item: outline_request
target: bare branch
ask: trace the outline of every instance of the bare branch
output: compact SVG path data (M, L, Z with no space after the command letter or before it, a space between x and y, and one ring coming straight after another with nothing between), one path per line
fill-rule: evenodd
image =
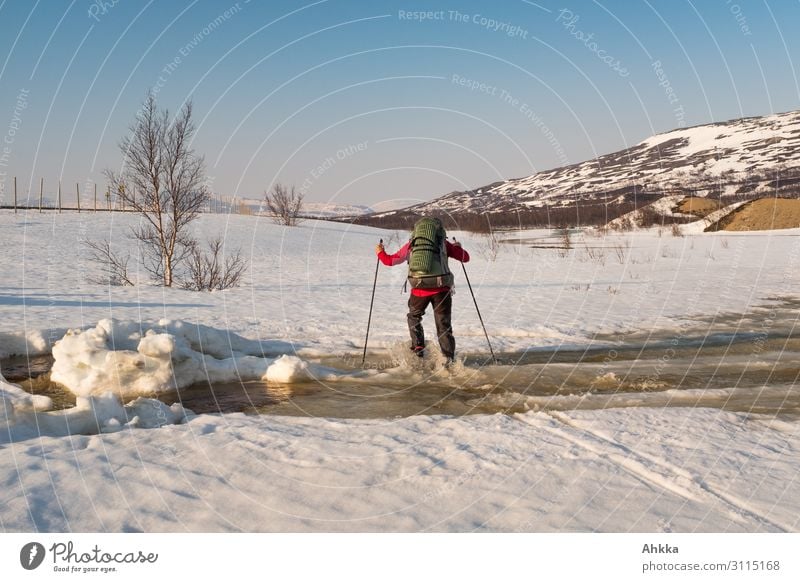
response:
M90 260L100 265L102 274L101 278L92 276L88 277L90 283L101 285L122 286L133 286L127 270L130 255L121 256L112 251L109 241L105 240L97 241L92 241L88 240L83 242L90 251Z

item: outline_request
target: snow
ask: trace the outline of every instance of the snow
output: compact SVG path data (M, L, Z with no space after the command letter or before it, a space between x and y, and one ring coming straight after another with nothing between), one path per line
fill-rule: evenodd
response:
M53 347L54 361L50 377L77 396L87 397L112 392L123 401L136 396L173 392L199 383L222 384L236 381L265 380L271 383L293 383L309 379L334 380L341 377L356 378L373 375L374 371L347 372L309 363L296 356L285 354L273 359L259 354L260 344L227 331L221 331L180 321L160 320L153 329L142 322L126 322L115 320L101 320L95 327L85 330L70 329ZM247 354L236 350L234 346L256 352Z
M644 207L625 214L609 222L608 226L614 229L640 229L637 225L640 216L646 209L651 208L661 216L674 217L693 218L694 215L672 211L684 197L684 195L668 195ZM684 235L688 234L699 235L704 233L706 229L748 202L749 201L741 201L725 206L708 214L704 218L680 225L680 230Z
M285 362L285 355L276 363L274 359L240 353L236 348L260 349L257 342L250 342L236 335L204 327L188 325L180 321L160 320L155 329L144 326L142 322L123 322L105 319L89 330L69 330L53 348L54 363L51 378L79 396L87 396L111 390L122 398L145 394L155 394L183 388L202 381L215 383L266 378L292 377L292 365Z
M239 414L196 416L184 425L65 439L47 437L5 447L3 466L7 484L0 493L4 529L11 531L360 531L608 531L661 532L680 531L773 532L798 529L797 436L795 423L764 421L707 409L642 409L633 414L626 410L461 417L413 417L399 421L341 421L320 419L252 418Z
M711 124L676 130L651 137L640 143L649 148L673 139L685 139L688 144L675 151L675 158L688 160L693 155L704 153L714 156L714 159L707 160L705 169L708 173L717 175L727 171L744 172L757 163L768 163L785 153L793 154L793 148L790 144L800 126L800 119L796 111L758 118L745 118L722 124ZM755 153L749 153L748 149L754 149ZM770 147L762 147L767 143Z
M276 360L269 366L264 376L268 382L279 383L292 383L311 378L308 363L295 356L283 355Z
M368 206L336 203L332 201L323 202L303 201L303 215L307 217L321 218L342 217L347 217L360 215L373 212L373 209ZM210 211L222 214L235 213L268 215L265 209L265 198L258 199L238 197L219 197L213 199L209 205Z
M161 320L172 322L178 345L220 360L250 356L273 358L286 353L306 359L332 353L343 358L359 355L363 343L375 266L373 250L376 240L383 237L389 251L397 248L407 235L344 224L309 221L294 229L283 229L257 217L205 215L196 228L203 236L223 233L230 248L240 248L251 265L242 287L223 292L195 293L146 285L110 288L86 283L88 275L97 273L78 242L90 230L100 237L112 231L120 243L131 216L67 215L23 218L4 213L0 215L8 244L2 257L6 284L0 295L3 318L0 339L0 355L45 353L69 329L92 329L101 321L136 322L132 334L161 329ZM714 311L741 313L771 297L793 294L800 275L773 257L797 255L796 230L757 234L745 245L745 237L733 233L677 238L653 232L609 234L607 238L577 235L562 258L555 249L529 247L560 242L547 229L522 232L514 244L501 244L495 259L490 237L452 232L471 252L473 260L466 266L488 330L500 351L517 351L566 343L587 344L597 333L618 333L632 329L678 329L683 320ZM369 348L388 351L406 336L406 295L400 294L406 276L402 267L379 269ZM460 270L456 269L454 322L459 351L485 351L485 338ZM716 294L716 281L737 281L738 292ZM140 338L122 339L124 348L135 352ZM22 265L10 249L24 249ZM621 247L622 259L617 258L615 247ZM763 268L764 262L780 268Z
M747 201L741 201L726 206L707 215L701 220L682 226L682 231L685 234L700 234L705 231L706 228L718 222L723 218L747 203Z
M2 212L4 247L0 254L0 354L54 353L53 376L77 394L76 407L56 412L47 397L29 395L8 381L0 383L0 467L5 486L0 493L0 528L7 531L791 531L800 530L800 435L796 417L721 410L719 403L737 399L736 383L711 390L644 390L635 395L614 394L616 376L595 368L597 391L587 395L526 395L527 413L361 419L196 414L146 397L197 382L261 378L290 390L310 378L328 382L372 382L402 386L412 377L392 369L347 371L341 362L359 362L375 266L374 243L382 237L391 251L406 234L311 220L287 230L257 217L210 215L198 221L198 234L223 233L230 248L240 247L251 265L242 287L213 294L146 286L111 288L86 283L94 268L80 248L83 237L113 235L116 245L134 217L104 214L18 215ZM665 339L701 337L716 330L758 331L778 298L796 299L800 281L800 230L754 233L696 233L676 238L653 230L601 235L589 231L572 235L572 249L544 248L560 241L551 231L509 232L498 248L487 236L455 233L474 258L466 267L496 352L535 351L551 346L598 347L653 334ZM404 269L380 267L369 352L390 354L406 345ZM458 267L453 313L459 354L486 353L485 337ZM794 398L793 385L764 387L770 398ZM726 315L748 313L749 319L724 326Z
M634 210L623 215L607 223L610 228L636 229L640 217L645 210L650 209L654 210L659 216L681 218L692 217L692 215L673 211L673 209L686 197L683 195L669 195L661 198L654 202L639 209Z
M42 330L32 330L27 332L17 331L0 332L0 357L6 357L17 354L39 354L49 352L55 339L62 337L66 330L57 328L52 328L47 331L49 336L48 338Z
M303 215L305 216L318 218L335 217L343 217L356 216L373 212L372 208L362 205L353 205L330 202L304 202Z
M11 418L16 413L23 413L47 410L52 406L52 402L50 398L42 395L32 395L24 391L17 385L6 382L4 378L0 374L0 404L4 412L4 417Z
M124 405L116 395L110 392L90 397L78 397L74 407L61 411L50 411L52 403L50 398L39 395L31 396L16 385L8 383L0 375L0 443L50 437L68 437L75 434L93 434L119 431L126 427L157 428L165 425L184 422L191 413L184 410L180 404L167 405L157 400L145 398L138 398Z

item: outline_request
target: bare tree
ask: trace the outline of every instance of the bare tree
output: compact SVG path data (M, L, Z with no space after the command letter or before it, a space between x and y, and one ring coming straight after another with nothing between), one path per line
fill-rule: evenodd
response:
M106 175L123 203L141 216L141 224L133 229L133 236L139 241L143 259L143 265L153 280L170 288L176 280L178 268L189 257L196 246L186 227L199 216L210 195L204 184L204 160L191 149L190 143L195 131L192 119L192 103L187 103L174 119L170 120L168 110L159 111L154 94L150 93L130 129L132 133L121 140L119 146L124 158L124 166L119 174L107 169Z
M483 255L488 261L492 262L496 261L501 245L500 241L493 230L491 230L484 235L485 241L479 245L479 247Z
M181 281L181 286L185 289L200 291L208 291L221 290L238 286L247 266L238 249L234 254L223 255L223 240L219 238L208 241L209 253L204 253L196 243L192 245L187 262L187 277Z
M133 286L133 283L128 274L128 263L130 258L130 254L120 255L112 251L109 240L93 241L88 240L83 243L88 247L90 254L90 260L101 265L102 269L102 277L89 277L89 282L100 285L123 286Z
M265 201L268 212L272 215L273 219L277 224L281 224L287 226L294 226L298 224L303 204L304 194L296 190L294 186L288 188L280 183L276 183L271 192L265 193Z
M567 225L562 225L559 229L559 236L561 243L561 248L565 250L569 250L573 248L570 229Z

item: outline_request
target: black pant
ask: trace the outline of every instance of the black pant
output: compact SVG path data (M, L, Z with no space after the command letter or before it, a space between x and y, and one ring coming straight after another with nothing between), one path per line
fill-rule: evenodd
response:
M453 335L451 322L452 298L450 290L423 297L411 295L408 302L409 310L407 318L413 347L424 347L424 331L422 325L422 318L428 305L432 303L439 343L442 353L448 358L453 358L455 351L455 341Z

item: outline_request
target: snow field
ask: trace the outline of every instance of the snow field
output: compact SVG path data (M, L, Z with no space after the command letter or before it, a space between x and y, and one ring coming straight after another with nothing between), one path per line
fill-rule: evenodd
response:
M69 328L87 329L106 319L138 322L154 328L162 318L226 330L257 343L245 349L233 345L216 354L221 359L239 351L271 357L287 353L305 357L356 354L363 345L375 264L373 249L378 238L385 238L388 251L400 247L408 234L309 220L296 229L283 229L257 217L204 215L195 227L200 237L222 233L231 249L241 248L251 265L242 287L222 292L202 294L147 285L111 288L87 284L86 277L97 272L79 243L87 237L113 236L122 251L129 243L124 236L134 217L109 215L17 216L4 212L0 216L9 243L2 251L2 272L8 285L0 291L3 320L0 330L0 355L48 352ZM495 244L486 236L455 233L471 253L469 275L488 330L499 351L515 351L562 344L586 345L597 334L653 329L679 331L685 322L714 313L741 313L769 303L768 298L792 296L800 283L800 239L797 231L697 234L689 224L682 239L657 230L595 236L590 232L572 235L571 250L538 247L560 243L549 230L497 235L507 243ZM406 271L401 267L380 267L369 348L387 349L406 336L405 320L407 296L401 293ZM459 265L453 265L456 278L453 323L460 352L486 352L486 343ZM432 323L425 321L430 336Z
M48 437L4 446L1 458L6 485L0 493L0 516L5 531L350 531L471 531L764 532L797 531L800 512L796 466L798 447L796 424L704 409L640 409L634 414L619 410L457 417L413 417L401 420L365 421L205 415L191 418L186 424L145 431L128 430L99 436Z
M126 392L131 384L146 392L172 389L198 377L233 378L256 376L292 382L306 374L337 375L314 360L358 355L362 344L375 263L373 244L382 237L391 251L406 235L311 220L294 229L282 229L254 217L204 216L196 226L201 235L225 234L228 246L241 247L252 265L242 288L204 295L150 286L107 288L85 282L92 267L80 249L81 238L113 234L115 245L133 217L106 215L0 215L6 245L0 252L0 354L46 353L56 341L57 374L80 395L75 409L48 412L49 402L2 382L0 528L11 531L798 531L800 440L796 420L702 408L698 398L681 407L571 409L510 415L434 416L377 420L199 415ZM503 234L508 241L497 248L487 237L457 233L474 258L467 268L496 351L506 352L552 346L612 345L656 333L667 342L721 329L773 330L792 327L792 320L774 321L768 315L778 301L797 298L800 250L799 232L671 235L654 231L602 236L588 232L572 235L571 249L541 248L558 241L547 230ZM405 340L404 269L380 269L370 349L389 350ZM485 340L457 265L454 326L460 352L486 352ZM387 371L369 370L362 373L374 381ZM791 304L779 313L791 318Z

